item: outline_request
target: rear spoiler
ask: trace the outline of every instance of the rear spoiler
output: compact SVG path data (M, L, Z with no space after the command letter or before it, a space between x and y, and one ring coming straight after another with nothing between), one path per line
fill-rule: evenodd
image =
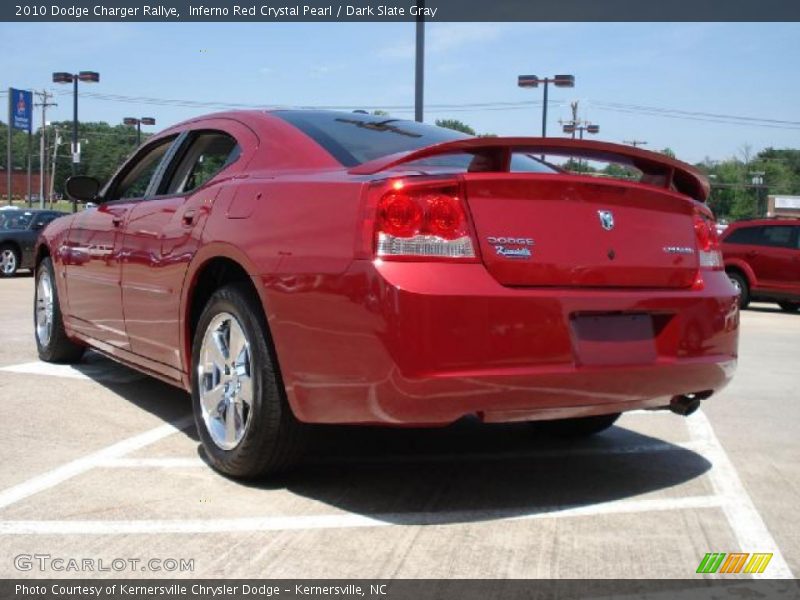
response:
M356 175L372 175L403 164L439 155L462 153L476 153L480 151L491 151L502 153L507 171L512 152L524 152L534 154L553 154L588 159L629 164L657 181L654 185L676 190L698 201L706 201L710 191L709 183L702 173L690 165L661 154L629 146L604 142L563 138L509 137L474 137L431 145L415 150L393 154L360 164L350 169L349 173Z

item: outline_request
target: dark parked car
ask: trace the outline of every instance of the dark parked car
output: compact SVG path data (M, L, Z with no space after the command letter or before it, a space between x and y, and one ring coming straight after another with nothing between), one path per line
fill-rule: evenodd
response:
M28 209L30 210L15 210L3 211L0 215L0 274L6 277L13 276L20 269L32 269L34 265L34 248L39 234L44 227L55 219L67 213L50 210Z
M800 219L779 218L743 221L731 224L723 234L721 239L726 271L734 284L740 291L740 305L743 309L752 300L775 301L784 311L793 312L800 310Z

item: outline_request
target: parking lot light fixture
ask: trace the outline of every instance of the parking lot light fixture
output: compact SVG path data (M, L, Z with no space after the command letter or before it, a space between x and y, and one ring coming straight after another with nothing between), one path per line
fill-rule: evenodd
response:
M123 119L123 124L131 126L136 126L137 130L137 147L141 145L141 125L147 125L151 126L156 124L156 119L151 117L147 117L135 118L127 117Z
M522 75L518 76L518 87L527 88L536 88L540 83L544 85L543 96L542 123L542 137L546 137L547 125L548 91L548 84L553 83L556 87L571 88L575 86L575 79L574 75L562 74L549 78L539 78L534 75Z
M73 84L73 120L72 143L71 153L72 155L72 175L77 174L77 168L80 161L80 149L78 137L78 82L91 83L97 83L101 80L98 72L90 71L81 71L77 73L63 72L55 72L51 75L53 83ZM73 199L72 204L73 213L77 211L77 202Z

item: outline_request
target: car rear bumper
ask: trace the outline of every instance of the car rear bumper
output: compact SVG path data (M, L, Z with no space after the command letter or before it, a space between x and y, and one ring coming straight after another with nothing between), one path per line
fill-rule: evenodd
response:
M724 272L707 273L703 290L677 290L510 288L498 284L480 264L385 262L355 261L344 274L263 278L267 312L290 404L300 420L319 423L379 423L403 425L444 425L471 413L489 421L533 420L618 412L635 409L666 407L673 396L702 392L705 396L726 386L736 367L739 319L735 292Z

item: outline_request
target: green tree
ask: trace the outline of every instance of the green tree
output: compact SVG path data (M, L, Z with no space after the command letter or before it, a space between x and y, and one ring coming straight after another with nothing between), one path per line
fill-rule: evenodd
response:
M477 135L474 129L468 125L459 120L455 119L438 119L434 122L437 126L447 128L465 133L469 135Z

